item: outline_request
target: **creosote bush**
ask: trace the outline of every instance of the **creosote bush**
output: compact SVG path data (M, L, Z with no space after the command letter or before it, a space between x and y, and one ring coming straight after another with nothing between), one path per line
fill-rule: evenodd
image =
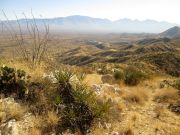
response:
M26 76L26 72L23 70L16 70L15 68L11 68L6 66L4 66L0 68L0 93L2 93L6 96L8 96L12 94L16 94L18 98L23 98L28 89L27 86L29 80L29 76Z
M139 84L139 82L143 80L148 78L148 76L144 73L135 69L136 68L130 67L126 69L125 72L125 76L124 80L125 84L132 86L134 86L138 84Z
M116 70L118 71L115 71L113 75L115 80L124 80L124 73L122 71Z
M55 99L56 106L58 106L58 113L61 117L61 121L58 124L57 132L60 133L64 132L68 129L74 133L76 132L80 132L80 134L85 135L95 119L97 118L101 118L108 110L109 109L109 105L104 103L100 103L96 101L95 96L92 92L88 90L87 86L83 84L80 82L74 82L70 79L76 75L72 72L67 70L59 70L61 71L55 73L55 76L58 82L58 84L57 89L58 93Z

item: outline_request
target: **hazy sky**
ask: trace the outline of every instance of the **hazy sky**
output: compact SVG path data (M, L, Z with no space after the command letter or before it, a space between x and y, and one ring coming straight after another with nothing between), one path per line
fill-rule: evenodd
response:
M0 0L0 9L2 9L5 11L9 18L14 19L14 13L16 13L21 19L21 15L24 11L29 17L30 13L31 9L32 9L35 16L38 17L41 15L48 18L55 17L67 16L72 15L84 15L94 17L102 18L106 18L111 20L115 20L123 18L136 19L140 20L153 19L159 21L166 21L180 24L180 0ZM3 16L2 13L0 11L0 17L2 20Z

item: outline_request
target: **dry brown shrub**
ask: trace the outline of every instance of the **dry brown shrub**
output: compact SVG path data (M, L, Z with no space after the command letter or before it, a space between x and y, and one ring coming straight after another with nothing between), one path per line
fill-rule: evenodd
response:
M172 128L171 135L179 135L180 133L180 127L178 127L173 129Z
M26 108L19 105L19 104L13 103L15 104L12 104L6 107L4 110L6 112L8 120L9 119L13 119L20 120L24 115L27 109Z
M172 88L168 88L166 89L162 89L155 94L154 101L160 102L164 102L169 103L175 102L179 100L179 96L178 91Z
M129 102L131 103L135 103L142 104L148 99L147 92L145 90L139 89L137 87L137 89L129 91L124 92L123 99L124 99Z
M45 122L43 121L45 121L43 116L34 116L31 118L31 122L32 121L35 128L40 129L44 127L45 125L44 124Z
M42 135L41 130L40 130L36 128L32 128L30 131L30 135Z
M156 106L154 109L155 114L156 114L155 118L159 118L164 115L164 111L165 111L163 107L161 106Z
M121 128L120 126L119 132L120 130L120 135L134 135L134 133L132 129L132 125L130 123L126 123L128 124L122 126Z
M51 126L54 126L58 124L59 120L59 118L55 112L51 111L49 111L47 115L47 124Z

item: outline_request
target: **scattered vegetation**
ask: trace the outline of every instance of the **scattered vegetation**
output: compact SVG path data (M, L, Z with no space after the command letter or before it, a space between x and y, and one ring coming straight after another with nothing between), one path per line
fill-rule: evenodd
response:
M161 71L166 73L170 75L175 77L179 77L180 75L180 70L179 72L180 67L180 63L179 65L180 59L179 54L168 52L162 52L164 53L151 54L144 58L147 61L153 64L154 65L156 65Z

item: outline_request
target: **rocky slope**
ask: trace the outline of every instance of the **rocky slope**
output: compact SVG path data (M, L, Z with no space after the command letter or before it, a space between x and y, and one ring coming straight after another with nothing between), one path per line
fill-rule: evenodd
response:
M180 27L178 26L174 26L176 27L173 27L161 33L160 36L170 38L175 38L180 37Z

